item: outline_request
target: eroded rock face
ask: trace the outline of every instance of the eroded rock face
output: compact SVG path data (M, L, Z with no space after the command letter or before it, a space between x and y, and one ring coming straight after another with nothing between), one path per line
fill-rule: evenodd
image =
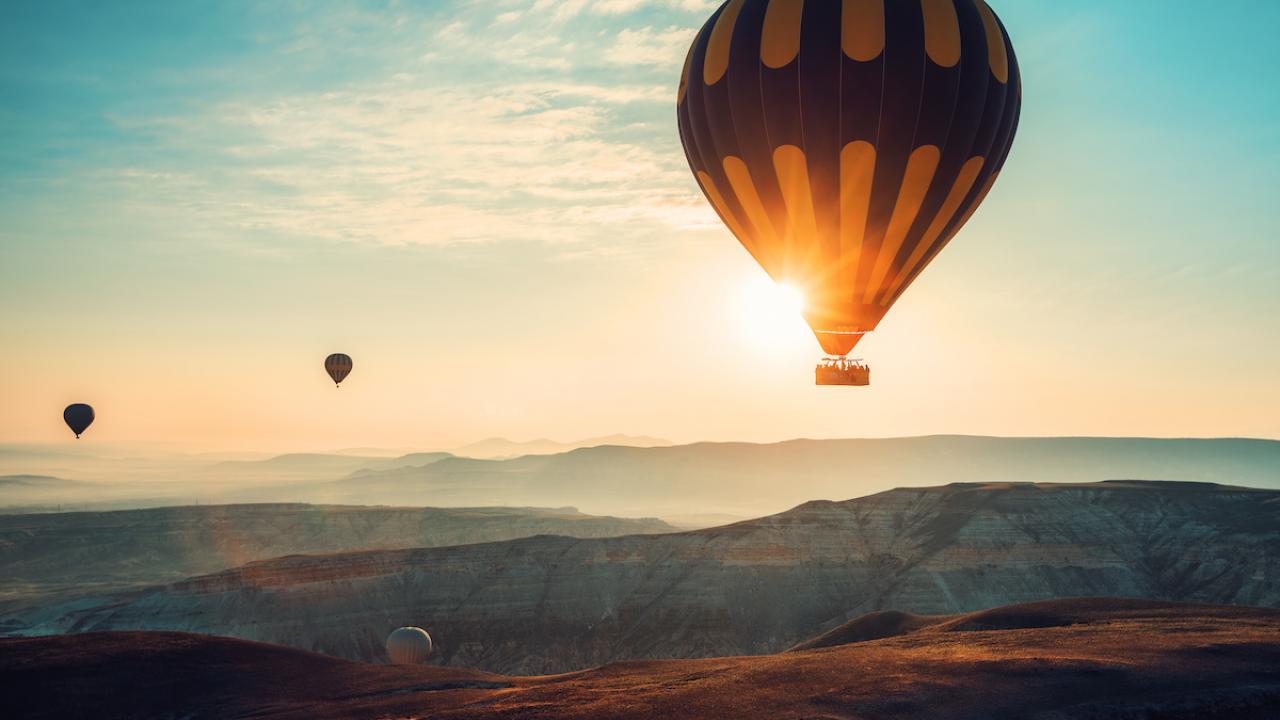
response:
M248 504L159 508L141 510L0 516L0 595L36 599L138 585L151 585L230 568L252 561L300 553L326 553L352 550L443 546L501 540L551 533L580 537L604 537L636 532L663 532L675 529L660 520L587 516L569 508L456 508L374 507L290 504Z
M777 515L713 529L673 534L590 539L545 536L459 547L280 558L197 578L92 608L68 609L47 627L58 630L165 629L206 632L280 643L354 659L379 660L386 630L409 623L427 628L439 645L433 661L511 673L559 672L627 658L701 657L776 652L864 613L889 608L915 613L944 614L1041 599L1100 595L1280 607L1280 492L1180 483L1111 482L1087 485L991 484L896 490L846 502L811 502Z

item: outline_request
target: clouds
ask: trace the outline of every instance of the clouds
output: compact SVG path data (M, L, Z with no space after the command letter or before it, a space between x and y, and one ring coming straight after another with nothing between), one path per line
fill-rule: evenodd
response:
M237 155L251 159L248 172L276 188L238 205L238 214L264 226L318 237L391 243L437 243L518 240L572 242L581 233L591 234L593 219L622 215L664 223L672 201L688 195L678 163L644 144L610 132L618 114L617 102L649 102L650 91L576 84L540 86L528 83L472 89L421 89L392 83L385 86L285 98L262 107L224 106L220 122L246 130L256 141L236 147Z
M650 65L678 72L692 39L692 34L687 28L671 27L660 30L650 26L637 29L625 28L618 33L613 44L603 56L607 62L624 65Z
M687 13L700 13L706 16L719 4L719 0L535 0L528 10L529 14L549 14L552 18L562 21L585 13L603 16L611 16L624 15L648 9L681 11Z
M528 242L568 245L617 244L621 250L670 236L673 229L708 225L714 220L689 177L674 125L674 88L688 43L712 2L635 0L499 2L342 10L340 19L313 8L242 19L253 48L231 63L219 59L218 71L241 81L162 103L112 107L109 121L127 140L105 149L86 172L136 214L223 240L228 248L302 241L435 245Z

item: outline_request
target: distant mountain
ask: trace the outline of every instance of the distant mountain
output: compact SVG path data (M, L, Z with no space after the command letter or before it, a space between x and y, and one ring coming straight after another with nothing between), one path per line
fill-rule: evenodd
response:
M646 436L632 436L621 434L589 438L572 442L559 442L543 438L520 442L501 438L490 438L453 449L450 453L463 457L481 459L505 459L529 455L544 455L560 453L582 448L605 446L648 447L661 447L670 446L674 443L664 439Z
M658 520L588 516L569 508L455 508L318 506L296 505L229 505L174 507L141 510L0 516L0 600L22 599L44 605L52 595L84 595L124 587L169 582L193 575L213 572L256 560L298 553L322 553L374 548L429 547L510 539L540 534L586 537L669 531L674 528Z
M32 720L69 718L243 718L365 720L414 717L453 720L612 718L616 720L758 718L926 718L933 720L1111 719L1186 720L1264 720L1280 716L1280 611L1273 610L1090 599L1002 607L901 630L893 636L776 655L624 663L550 677L512 677L431 665L391 666L355 663L284 647L213 636L166 632L115 632L76 636L0 639L0 674L6 681L5 704L10 713Z
M35 475L7 475L0 477L0 491L10 488L39 488L72 486L82 484L75 481L49 476Z
M716 513L674 513L662 517L663 520L682 530L690 530L707 528L734 523L749 519L745 516Z
M242 481L248 479L264 483L302 479L307 480L323 480L334 479L364 471L390 470L410 466L422 466L453 456L443 452L420 452L396 457L364 456L339 454L297 453L280 455L261 460L239 461L229 461L218 463L203 474L225 475Z
M371 471L375 471L405 467L419 467L431 464L438 461L454 457L451 453L443 452L416 452L390 458L385 458L380 461L367 464L364 469Z
M94 486L87 483L44 475L17 474L0 476L0 506L31 505L56 503L77 493L81 493Z
M633 516L667 516L687 514L723 514L748 517L774 512L814 498L843 499L895 487L936 485L940 482L1091 482L1113 478L1139 478L1213 482L1280 488L1280 441L1228 439L1014 438L934 436L913 438L845 440L798 440L774 444L712 443L650 448L599 446L550 455L530 455L502 461L451 457L427 465L361 473L359 480L295 488L271 498L330 502L450 505L574 505L589 512Z
M758 654L783 650L871 611L894 609L916 614L955 614L1015 602L1093 595L1280 607L1280 492L1205 484L1118 481L1092 484L990 483L899 489L844 502L814 501L773 516L700 531L594 539L545 536L457 547L283 557L107 600L92 608L84 603L42 608L36 616L13 617L14 630L50 632L76 630L183 629L276 642L354 659L376 660L386 628L411 620L437 633L437 662L502 672L555 673L625 659Z
M21 446L0 446L0 473L72 477L92 483L33 504L73 503L80 507L115 507L186 503L304 502L325 504L443 506L576 506L589 513L628 516L673 517L682 527L698 527L733 518L758 517L816 498L841 499L897 487L934 485L943 482L1091 482L1112 478L1141 478L1215 482L1280 489L1280 442L1267 439L1015 438L932 436L912 438L833 440L796 440L774 444L712 443L641 448L617 443L659 441L653 438L597 438L581 441L593 446L549 454L525 454L504 460L463 457L437 452L408 453L396 456L307 453L223 462L189 456L95 458L81 455L55 468L55 455L44 455L44 465ZM517 451L503 441L488 450L500 454ZM31 504L2 499L0 506Z
M407 447L393 448L371 447L361 447L357 448L345 448L334 451L332 454L371 457L379 457L394 458L418 452L416 448Z
M93 447L88 445L70 446L33 444L0 444L0 475L39 475L63 477L69 476L84 477L80 471L87 466L98 464L114 465L119 462L117 458L97 457L92 453Z

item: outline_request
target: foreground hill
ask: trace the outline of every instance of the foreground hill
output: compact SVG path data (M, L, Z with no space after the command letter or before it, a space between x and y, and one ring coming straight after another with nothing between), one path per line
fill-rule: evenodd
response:
M430 547L501 540L549 533L577 537L602 537L629 533L662 532L674 529L659 520L587 516L571 508L448 508L317 506L297 504L262 504L176 507L108 512L83 512L0 516L0 593L9 598L67 592L78 594L128 586L157 584L229 568L255 560L300 553L323 553L372 548Z
M41 609L39 616L14 619L41 632L140 629L189 630L281 643L353 659L376 659L386 630L404 624L423 625L437 637L439 663L518 673L560 672L624 659L715 656L777 652L868 612L887 609L924 614L961 613L1014 602L1091 595L1267 606L1280 606L1280 492L1198 484L1129 481L1080 485L988 484L895 490L845 502L816 501L776 515L717 528L680 533L585 539L546 536L458 547L283 557L107 600L94 607L80 603Z
M516 678L452 668L365 665L261 643L175 633L111 633L0 640L0 669L7 709L22 718L124 718L145 717L298 719L416 717L444 719L503 718L585 719L590 718L927 718L933 720L1021 720L1028 718L1187 720L1259 720L1280 716L1280 611L1091 599L1007 607L943 620L887 638L767 656L621 663L567 675Z
M293 486L261 499L317 500L328 502L464 505L478 503L510 505L572 505L594 513L659 517L687 513L722 513L750 517L773 512L816 498L847 498L896 487L936 485L941 482L1090 482L1111 478L1135 478L1224 483L1280 489L1280 442L1271 440L1104 438L1012 438L935 436L911 438L838 440L798 440L774 444L712 443L650 448L600 446L551 455L535 455L499 461L452 457L425 464L401 462L395 469L363 470L348 480Z

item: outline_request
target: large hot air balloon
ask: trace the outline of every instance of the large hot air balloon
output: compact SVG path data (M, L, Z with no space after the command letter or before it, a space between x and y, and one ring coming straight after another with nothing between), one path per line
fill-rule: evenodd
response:
M94 410L90 405L81 403L77 403L67 406L64 410L63 415L64 421L75 434L77 439L93 422L95 418L95 414Z
M706 197L729 229L774 280L796 286L805 296L804 317L829 357L818 367L818 384L868 384L867 366L845 358L968 219L992 187L1012 143L1020 110L1020 76L1011 43L999 19L983 0L727 0L702 28L689 51L677 95L679 132L691 168Z
M432 653L432 640L426 631L418 627L400 627L391 633L385 641L387 655L393 664L415 664L423 662Z
M335 386L340 386L340 384L347 376L351 372L353 365L351 358L347 355L342 353L334 353L325 358L324 365L326 371L335 383Z

